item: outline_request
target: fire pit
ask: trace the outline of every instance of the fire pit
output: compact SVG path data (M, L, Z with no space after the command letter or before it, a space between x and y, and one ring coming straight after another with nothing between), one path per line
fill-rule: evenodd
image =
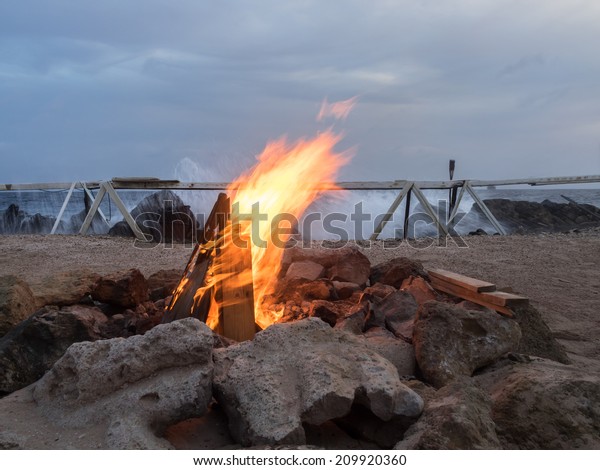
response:
M220 194L206 222L203 233L192 254L163 318L163 323L191 316L200 319L221 335L237 341L252 339L255 333L278 320L283 313L263 308L263 299L274 292L276 276L280 269L284 249L292 234L292 228L310 204L324 191L336 188L333 181L338 169L348 160L348 155L332 150L341 137L326 131L312 140L301 140L289 146L285 140L270 143L258 158L258 164L235 181L228 189L228 194Z

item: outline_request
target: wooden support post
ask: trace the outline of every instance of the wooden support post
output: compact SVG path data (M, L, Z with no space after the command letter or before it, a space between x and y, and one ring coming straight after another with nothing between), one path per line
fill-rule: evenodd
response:
M85 193L91 202L93 205L93 203L95 199L89 188L87 187L86 183L80 183ZM101 218L105 223L108 227L110 227L110 223L108 221L106 217L100 208L99 206L97 211Z
M132 230L134 234L138 239L142 241L146 241L146 237L137 224L112 186L110 182L103 182L102 185L121 213L123 215L124 219Z
M448 230L446 226L440 221L438 216L433 208L419 187L414 183L412 189L419 201L424 208L426 212L432 219L437 226L439 231L439 235L444 234L445 236L449 236Z
M66 197L60 210L58 215L52 228L50 234L55 234L56 231L59 225L65 210L71 197L74 190L77 184L77 182L73 182L70 187Z
M220 314L223 330L223 336L238 341L253 340L256 330L254 308L254 298L252 276L252 263L251 240L241 240L237 235L242 227L233 221L231 237L222 248L217 261L223 276L219 286L221 303ZM246 243L246 247L238 246L240 241Z
M87 232L97 211L99 208L100 204L106 193L106 187L102 184L97 195L88 212L85 219L79 232L80 235L85 235Z
M451 210L448 221L448 227L452 227L453 225L452 223L458 212L460 204L464 195L465 191L465 184L463 184L459 192L455 202Z
M413 186L413 183L407 183L393 202L387 212L377 226L374 231L370 238L371 242L372 241L376 240L403 200L411 190Z
M497 231L502 235L506 235L506 232L492 213L489 209L481 199L476 193L471 186L470 182L465 182L464 186L474 200L479 206L488 219L492 224Z
M404 218L403 234L403 238L404 240L408 239L409 223L410 219L411 201L412 190L409 190L406 196L406 202Z

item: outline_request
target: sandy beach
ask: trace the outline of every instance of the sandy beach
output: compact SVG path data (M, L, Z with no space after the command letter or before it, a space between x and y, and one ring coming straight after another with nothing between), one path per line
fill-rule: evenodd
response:
M361 248L374 265L392 258L402 256L420 260L426 268L442 268L495 283L501 288L508 287L521 294L528 296L534 306L538 309L558 340L565 346L573 362L600 371L600 322L598 318L600 307L600 230L577 233L524 236L478 236L464 237L467 247L460 247L450 239L445 247L422 242L426 247L414 247L405 242L393 248L385 247L383 242L377 241L370 248ZM191 245L143 245L131 239L114 237L46 236L0 236L0 275L13 274L27 281L34 289L54 273L63 272L85 267L99 274L106 274L120 270L138 268L146 277L161 269L183 269L192 249Z

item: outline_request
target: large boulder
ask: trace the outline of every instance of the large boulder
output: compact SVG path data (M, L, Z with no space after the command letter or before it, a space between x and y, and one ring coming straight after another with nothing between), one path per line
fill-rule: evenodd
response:
M397 338L390 332L383 328L373 328L364 333L367 346L380 355L385 358L395 366L400 377L409 376L415 376L416 364L414 349L412 345L402 340Z
M91 294L93 299L104 303L126 307L134 307L148 300L148 284L142 273L137 269L131 269L127 271L117 272L107 276L102 277L96 284Z
M464 450L501 449L500 444L491 415L491 401L487 393L476 385L472 379L460 379L439 389L431 399L426 401L424 413L420 419L406 431L403 440L397 443L394 449L403 450Z
M31 315L35 310L35 301L31 290L27 283L20 279L11 275L0 276L0 338L7 333L19 323Z
M276 324L257 334L253 342L245 342L214 352L215 366L214 391L215 396L228 415L231 433L236 440L244 445L305 444L303 423L319 425L349 413L353 404L362 404L381 420L388 420L400 416L417 417L421 412L423 403L420 397L401 383L395 367L385 359L369 349L362 339L338 329L333 329L318 318L311 318L293 323Z
M402 257L398 257L375 266L371 269L370 278L371 284L380 283L392 286L398 289L402 286L403 281L411 276L428 277L422 265L419 261L409 259Z
M600 225L600 208L587 204L580 204L558 203L546 200L541 203L528 201L517 201L506 199L487 199L483 201L494 215L508 230L529 233L560 231L565 231L577 228ZM481 209L476 203L465 218L465 223L484 217Z
M65 354L43 378L31 386L0 400L0 417L3 427L0 437L0 445L34 449L42 448L79 449L93 448L116 449L172 449L171 443L162 438L168 426L203 414L212 398L211 385L213 367L212 356L213 332L193 317L157 327L143 336L78 343L70 347Z
M20 209L18 205L14 204L10 204L6 210L0 212L0 233L9 234L46 234L50 232L55 222L55 218L37 213L33 215L27 213ZM64 231L64 225L61 221L59 225L59 231Z
M544 321L539 311L529 304L527 305L514 308L515 319L519 324L522 334L520 342L516 352L520 353L549 359L566 364L570 363L564 347L556 340L552 332L548 326Z
M515 351L518 346L521 336L520 328L515 321L495 313L483 311L471 311L451 304L434 301L429 301L420 306L414 323L413 340L417 362L425 380L438 388L444 386L459 376L470 376L476 369L492 363L508 352Z
M65 306L79 303L93 291L94 287L99 280L101 276L86 268L82 268L70 271L53 273L39 280L30 284L35 297L36 307L40 308L47 305Z
M140 229L146 236L149 241L158 244L166 242L196 242L198 237L198 222L189 205L185 205L181 198L171 190L164 190L152 194L144 198L130 213ZM117 236L134 237L133 232L125 220L115 224L109 231L109 235Z
M516 358L520 360L505 360L490 368L476 377L477 382L490 394L492 401L492 413L498 436L504 448L515 449L600 449L600 379L597 374L544 359L534 358L530 361Z
M107 320L105 315L97 308L84 306L72 306L60 309L53 307L44 308L16 326L10 332L0 339L0 394L10 393L36 381L62 356L71 344L82 341L89 341L101 338L101 327Z

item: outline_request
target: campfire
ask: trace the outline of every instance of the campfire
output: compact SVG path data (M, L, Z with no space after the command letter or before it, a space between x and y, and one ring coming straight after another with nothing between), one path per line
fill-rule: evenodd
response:
M226 194L220 194L206 222L202 239L197 243L163 318L163 323L192 316L205 322L216 332L237 341L252 339L256 331L263 329L275 322L282 316L284 310L274 311L263 306L263 299L274 291L276 276L280 269L285 245L293 233L294 224L323 191L337 189L334 180L340 167L349 159L348 153L338 153L333 149L341 137L328 130L309 140L300 140L290 145L283 139L270 143L258 157L258 164L231 183Z

